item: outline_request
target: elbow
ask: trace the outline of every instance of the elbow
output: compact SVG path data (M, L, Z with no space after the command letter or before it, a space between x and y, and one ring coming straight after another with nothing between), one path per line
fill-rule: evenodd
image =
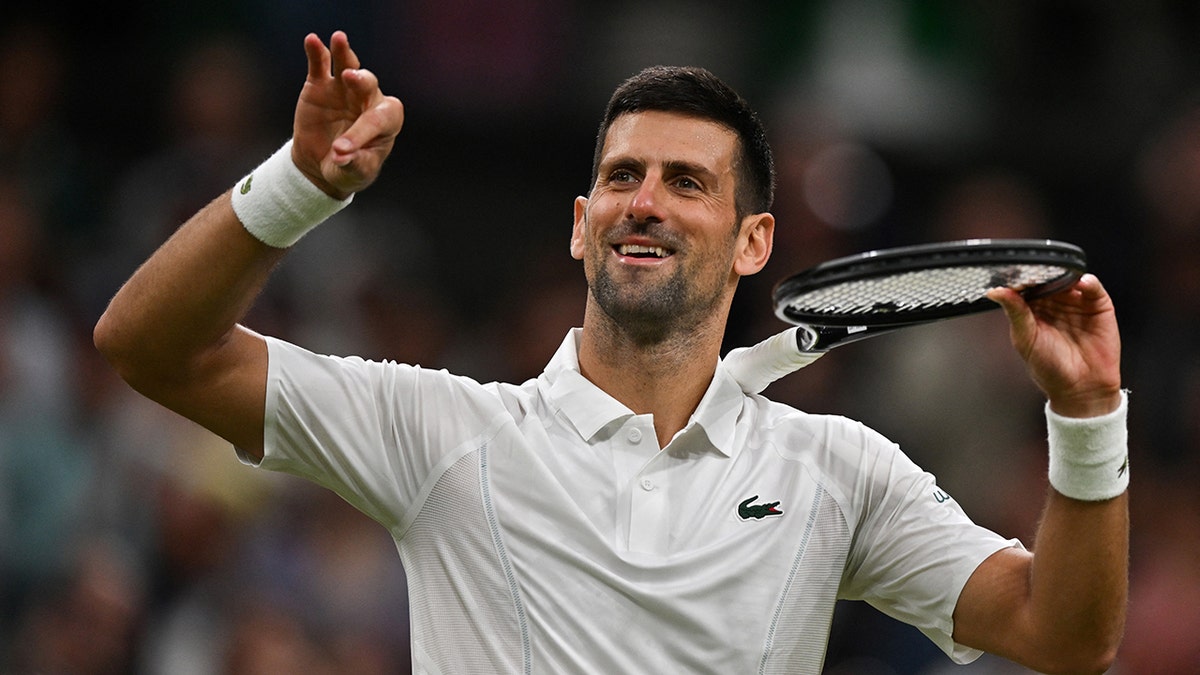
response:
M1098 611L1093 615L1093 623L1085 630L1061 641L1059 645L1048 645L1051 651L1056 652L1061 656L1057 668L1046 672L1065 673L1091 673L1102 674L1107 672L1115 665L1124 635L1125 614L1123 605L1120 611L1114 613Z
M1094 626L1094 630L1066 633L1062 632L1061 625L1044 627L1024 643L1024 648L1018 648L1005 656L1034 671L1048 675L1061 675L1102 674L1108 672L1116 662L1123 635L1122 623L1104 627Z
M119 322L112 317L111 312L106 311L97 322L93 329L93 344L99 352L109 364L123 379L128 380L131 375L131 368L132 356L137 352L129 345L131 341L125 338Z
M1111 641L1098 641L1094 644L1082 645L1072 650L1058 649L1054 655L1042 663L1027 663L1026 666L1048 675L1084 675L1089 674L1102 675L1110 670L1116 662L1120 639Z
M1037 669L1037 671L1046 675L1103 675L1109 671L1115 661L1115 657L1110 659L1104 659L1093 661L1079 661L1069 666L1046 668L1048 669Z
M1096 669L1090 672L1105 673L1112 669L1116 663L1119 644L1114 646L1103 654L1096 664Z
M1082 669L1077 672L1102 674L1107 672L1115 665L1120 644L1119 637L1088 651L1080 663Z
M93 329L92 337L94 346L121 379L138 390L138 380L142 378L139 374L147 369L138 366L145 358L145 349L139 347L139 342L119 319L115 318L110 311L106 311L97 322Z
M94 346L110 365L119 370L123 351L119 337L121 333L107 310L99 319L93 329L92 337Z
M1089 674L1102 675L1110 670L1116 661L1116 651L1115 649L1110 652L1104 652L1095 656L1080 659L1073 668L1059 672L1074 674Z

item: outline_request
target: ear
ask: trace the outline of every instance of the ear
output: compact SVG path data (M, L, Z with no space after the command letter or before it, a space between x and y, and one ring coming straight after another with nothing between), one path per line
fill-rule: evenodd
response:
M771 213L765 212L748 216L743 220L739 242L739 249L734 261L733 271L740 276L747 276L759 272L766 264L772 251L775 220Z
M573 258L582 261L585 248L584 243L586 224L586 210L588 202L588 198L581 196L577 196L574 202L574 224L570 244L570 251Z

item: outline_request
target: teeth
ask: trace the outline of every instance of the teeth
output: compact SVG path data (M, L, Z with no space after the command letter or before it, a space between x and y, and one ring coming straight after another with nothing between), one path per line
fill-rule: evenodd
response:
M651 254L656 257L662 258L667 256L667 252L664 248L656 246L650 246L626 244L618 245L618 252L622 255Z

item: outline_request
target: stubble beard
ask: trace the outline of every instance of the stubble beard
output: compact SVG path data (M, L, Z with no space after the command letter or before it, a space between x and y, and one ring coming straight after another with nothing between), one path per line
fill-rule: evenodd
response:
M605 265L599 265L590 285L589 291L602 311L621 332L627 334L635 343L644 345L661 343L682 330L686 330L685 319L688 312L686 282L682 270L678 270L667 279L657 284L631 282L624 284L618 283Z
M696 286L700 277L690 278L688 267L681 262L668 278L640 281L621 281L615 278L612 268L605 264L606 251L600 253L592 266L594 271L589 281L589 292L596 304L608 318L611 326L637 344L645 346L662 344L671 341L691 341L696 329L712 314L718 310L724 290L723 284L716 284L711 290Z

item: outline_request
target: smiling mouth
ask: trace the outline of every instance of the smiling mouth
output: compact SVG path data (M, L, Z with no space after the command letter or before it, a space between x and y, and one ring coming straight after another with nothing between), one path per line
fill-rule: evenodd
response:
M672 252L665 248L658 246L652 246L632 244L619 244L614 247L617 253L623 256L635 258L656 259L660 259L668 257Z

